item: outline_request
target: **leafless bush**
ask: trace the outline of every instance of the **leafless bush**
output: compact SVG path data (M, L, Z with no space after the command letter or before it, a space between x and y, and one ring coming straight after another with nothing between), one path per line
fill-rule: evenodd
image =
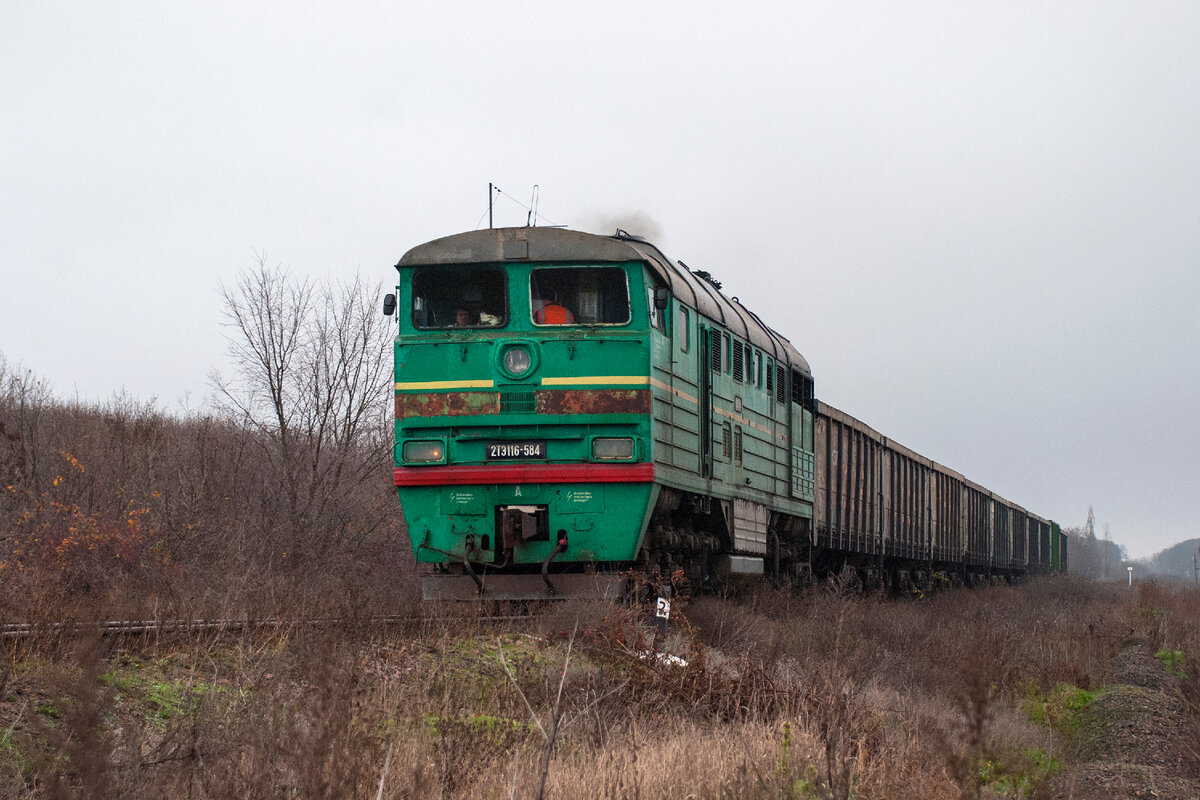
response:
M266 468L258 476L264 489L257 498L273 522L261 535L281 552L310 568L323 567L326 559L346 546L353 547L380 529L382 517L361 513L376 508L390 452L390 330L375 306L382 287L365 285L360 279L341 285L298 281L260 261L257 268L223 290L231 351L238 369L235 377L212 376L228 418L253 433L248 443L259 452Z
M687 663L648 656L644 619L609 605L577 603L551 609L525 633L491 629L461 605L433 612L426 621L395 630L367 621L367 601L325 596L326 610L348 622L330 629L289 625L195 643L146 640L123 655L101 653L90 674L106 676L91 687L107 739L99 775L116 797L373 796L400 798L536 796L543 774L547 797L777 798L781 797L938 798L1003 795L996 770L1026 771L1025 781L1039 780L1025 752L1032 748L1063 759L1071 756L1053 729L1029 720L1022 709L1026 691L1070 675L1094 681L1093 660L1120 647L1134 613L1133 594L1107 593L1059 581L1012 589L997 587L918 602L893 602L822 590L773 602L702 600L686 604L666 648ZM12 666L0 699L0 733L12 727L21 759L35 747L56 753L49 729L29 725L39 706L52 697L88 694L73 650L26 651ZM86 784L60 757L43 763L72 792ZM559 707L559 744L548 752L534 718L546 727ZM1194 613L1183 599L1156 596L1152 605L1169 615ZM0 759L0 786L26 786L20 767ZM34 774L24 793L48 797L52 780ZM56 671L76 676L73 690L51 680ZM575 618L580 624L566 660ZM158 713L170 701L170 719Z
M1182 744L1188 759L1189 777L1200 779L1200 589L1193 585L1144 582L1137 586L1136 622L1138 635L1144 638L1146 649L1161 658L1171 674L1177 678L1190 710Z
M98 637L75 642L73 656L53 666L47 673L46 696L38 702L28 730L21 737L31 771L45 788L46 796L54 799L98 797L110 796L113 789L112 763L113 743L104 723L103 715L111 700L109 693L100 686L101 652Z
M218 411L168 414L153 401L141 402L122 393L99 405L59 401L31 371L0 363L0 615L19 619L274 614L284 606L315 607L329 594L360 596L390 610L414 594L404 580L412 569L397 502L387 477L390 460L388 384L391 358L385 321L373 308L377 290L356 280L342 286L301 283L261 266L225 292L234 333L230 343L243 368L233 380L217 380L225 401Z

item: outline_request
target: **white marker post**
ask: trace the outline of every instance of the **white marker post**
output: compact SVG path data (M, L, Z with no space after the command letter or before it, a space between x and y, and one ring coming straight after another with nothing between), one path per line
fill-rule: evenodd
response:
M1131 566L1127 566L1128 575L1129 579L1129 585L1131 588L1132 584L1132 577L1133 567Z
M654 615L656 624L656 630L653 645L654 654L660 653L667 636L671 608L672 584L668 579L665 584L659 587Z

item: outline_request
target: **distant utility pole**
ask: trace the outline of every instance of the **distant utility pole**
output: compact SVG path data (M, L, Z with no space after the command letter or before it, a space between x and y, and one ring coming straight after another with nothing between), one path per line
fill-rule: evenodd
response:
M1102 568L1103 572L1103 579L1107 580L1109 576L1111 551L1111 539L1107 523L1104 528L1103 539L1103 564Z
M1200 564L1198 564L1197 555L1193 553L1193 566L1194 582L1200 584Z

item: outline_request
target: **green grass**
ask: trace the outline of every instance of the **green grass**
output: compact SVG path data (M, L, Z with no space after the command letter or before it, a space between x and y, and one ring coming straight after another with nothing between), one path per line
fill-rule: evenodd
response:
M1177 677L1184 678L1188 677L1185 671L1186 661L1184 652L1180 650L1175 650L1161 649L1154 656L1165 665L1169 673Z
M61 710L56 702L52 700L48 700L40 703L36 707L37 713L50 719L57 720L61 718Z
M1060 763L1054 756L1039 748L1032 748L1022 752L1019 756L1004 759L981 757L976 761L975 770L976 776L981 785L989 787L993 792L1004 797L1027 798L1032 796L1036 788L1059 771Z
M428 714L424 719L429 730L436 735L443 735L451 731L465 733L473 740L501 749L507 749L516 745L530 743L541 739L532 723L508 718L483 714L457 717Z
M163 724L181 715L188 716L192 715L206 696L216 693L226 693L228 688L203 682L193 682L169 675L174 662L169 658L161 659L149 664L135 657L123 656L115 667L103 673L100 677L101 683L116 690L120 696L134 703L144 704L147 718Z
M13 739L12 732L7 729L0 729L0 776L7 774L16 774L28 777L32 775L33 769L32 764Z
M1023 710L1032 721L1049 726L1063 733L1067 733L1078 727L1078 714L1098 696L1099 691L1085 689L1064 683L1059 683L1044 692L1034 685L1027 689Z

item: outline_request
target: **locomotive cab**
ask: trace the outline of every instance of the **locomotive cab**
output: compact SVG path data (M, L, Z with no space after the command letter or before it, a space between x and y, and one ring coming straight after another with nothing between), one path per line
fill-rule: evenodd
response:
M615 262L563 246L563 234L578 238L584 234L519 230L480 230L410 250L399 264L395 377L396 439L394 478L417 559L461 575L470 591L488 587L489 594L540 594L579 582L586 567L634 560L654 490L650 427L648 310L652 300L642 290L644 267L624 254ZM545 241L558 246L541 259L536 245ZM520 248L522 258L513 258L513 240L528 245L531 237L535 246ZM453 581L432 581L437 593Z

